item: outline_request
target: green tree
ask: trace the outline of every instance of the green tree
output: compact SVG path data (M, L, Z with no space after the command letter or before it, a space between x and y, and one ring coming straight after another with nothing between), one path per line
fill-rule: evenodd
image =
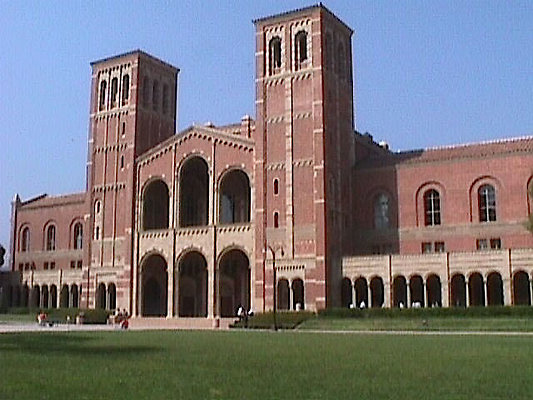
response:
M4 259L4 258L6 251L4 247L0 243L0 267L3 266L5 260Z

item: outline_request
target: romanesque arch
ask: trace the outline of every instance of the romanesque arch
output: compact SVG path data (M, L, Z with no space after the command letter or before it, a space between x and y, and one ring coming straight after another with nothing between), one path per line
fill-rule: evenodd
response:
M419 274L411 276L409 281L411 305L415 304L423 307L425 306L424 301L424 290L423 279Z
M29 305L29 292L30 294L29 288L27 284L25 284L22 286L21 293L21 299L20 303L21 307L28 307Z
M394 278L393 283L393 307L400 307L400 303L405 307L409 306L407 305L407 284L406 279L403 275L399 275Z
M291 289L293 294L292 299L293 299L292 304L292 310L301 310L305 309L305 302L304 283L302 279L298 278L292 281Z
M178 297L178 313L180 317L207 317L207 284L208 280L207 269L207 262L204 256L200 253L196 251L191 251L182 256L178 264L178 275L176 281Z
M277 306L279 310L290 310L290 304L289 283L287 279L283 278L278 280L277 287Z
M478 272L474 272L469 276L468 283L470 306L485 306L484 284L482 275Z
M96 308L105 309L106 309L106 287L104 283L101 283L97 286L95 298L96 304Z
M513 291L514 305L531 305L531 285L529 277L527 273L523 271L517 271L513 276Z
M79 307L79 294L78 285L74 284L73 284L70 289L71 302L70 303L73 308L75 308Z
M167 315L167 303L168 283L167 264L164 258L158 254L153 254L146 257L141 266L141 316L152 316L161 317Z
M354 285L356 294L356 305L359 307L364 306L362 307L366 307L369 305L368 298L368 287L366 278L362 277L360 277L355 281Z
M40 306L40 299L41 295L40 286L38 285L34 285L31 290L29 298L30 307L35 308L39 308Z
M427 277L426 281L427 301L427 307L442 307L442 302L441 281L439 276L435 274L432 274Z
M165 182L160 179L154 179L145 186L142 197L143 207L142 225L143 230L166 229L169 225L169 191Z
M341 306L347 308L349 308L353 303L353 292L352 283L350 279L346 277L345 276L342 280L341 285Z
M69 306L69 288L67 284L64 284L61 289L60 292L60 307L63 308L68 308Z
M57 302L58 298L57 291L57 286L55 285L51 285L50 288L50 292L49 296L50 296L49 302L49 306L52 308L57 308Z
M371 308L379 308L383 306L384 302L384 288L383 281L381 277L376 276L372 278L370 282L371 300Z
M490 306L501 306L504 304L503 291L503 283L501 275L497 272L491 272L487 277L487 304Z
M194 156L185 161L180 170L179 177L180 192L179 201L179 224L182 227L195 226L204 226L208 224L209 181L209 171L208 166L204 159L198 156Z
M40 308L49 308L49 290L47 285L42 285L41 290Z
M466 283L465 278L463 274L454 274L451 279L451 302L450 306L457 307L467 307L466 296Z
M116 286L114 283L110 283L107 288L107 300L108 300L107 304L107 308L108 310L112 310L116 309Z
M235 316L238 306L242 305L247 311L250 307L250 268L248 258L241 249L233 249L224 253L220 259L219 264L219 280L218 285L219 289L220 309L220 313L222 317L230 317Z
M250 221L250 184L247 174L241 170L235 169L227 172L223 175L220 181L219 212L219 222L222 224L245 223Z

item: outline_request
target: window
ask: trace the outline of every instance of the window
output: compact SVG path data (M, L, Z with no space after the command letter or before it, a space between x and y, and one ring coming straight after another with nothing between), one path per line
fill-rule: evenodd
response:
M113 108L117 106L117 102L118 86L118 77L117 79L116 77L112 79L111 84L111 108Z
M23 271L24 264L23 263L19 263L18 267L19 271Z
M389 223L389 198L386 194L381 194L374 200L374 227L377 229L384 229L389 228L390 224Z
M82 269L82 260L78 260L77 263L77 267L78 269Z
M76 262L75 261L71 261L70 263L70 267L71 269L75 269L76 266Z
M74 228L73 237L74 249L82 249L83 243L83 228L82 224L78 222L78 223L75 224Z
M122 122L122 127L121 134L123 138L125 135L126 127L126 123L124 122Z
M445 252L445 243L441 241L439 241L434 243L434 251L437 253L441 253Z
M22 231L21 237L20 250L21 252L25 252L29 251L30 247L30 232L29 227L24 227Z
M56 248L56 244L55 240L56 234L56 230L54 225L49 225L46 231L46 247L45 247L47 251L54 251Z
M163 114L167 114L168 112L169 105L168 90L168 85L164 84L166 85L163 85L163 91L162 108Z
M99 240L100 234L100 228L97 226L95 229L95 240Z
M48 262L44 262L43 266L44 270L48 270L49 268L49 264Z
M501 238L492 238L488 239L482 238L484 239L477 239L476 242L476 246L478 250L488 250L489 248L493 250L497 250L502 248Z
M124 157L125 156L121 155L120 160L120 168L123 169L124 169Z
M143 82L143 98L142 96L143 102L143 107L147 107L148 105L150 92L149 94L149 79L148 77L144 77Z
M107 83L104 79L100 84L100 92L99 109L100 111L104 110L105 106L106 95Z
M304 31L299 31L295 37L295 61L296 69L301 68L303 63L308 59L307 50L307 33Z
M279 181L276 177L276 179L274 179L273 184L273 189L274 195L278 195L279 193Z
M274 228L278 228L279 226L279 214L278 212L274 212Z
M152 98L152 102L153 110L156 111L158 110L159 102L159 82L156 80L154 80L153 85Z
M95 203L95 213L98 214L100 213L101 203L98 199Z
M50 262L50 268L51 270L55 269L55 262Z
M436 190L432 189L425 192L424 197L425 226L433 226L441 224L440 203L440 198L439 194Z
M491 222L496 221L496 203L495 190L492 185L484 185L479 188L478 192L479 210L479 218L480 222Z
M430 242L423 242L421 246L421 249L423 254L427 253L431 253L432 251L432 243Z
M281 48L281 38L276 36L270 40L269 45L269 75L272 75L278 72L282 64L281 59L282 55Z
M129 100L130 79L130 78L127 74L123 76L122 91L122 106L127 105Z

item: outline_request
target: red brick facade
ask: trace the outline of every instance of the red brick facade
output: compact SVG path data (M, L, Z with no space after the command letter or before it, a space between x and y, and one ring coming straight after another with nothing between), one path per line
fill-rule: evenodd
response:
M232 316L239 305L259 311L272 309L276 292L278 308L295 310L354 305L390 306L415 303L448 305L481 301L475 285L465 296L452 291L454 276L472 277L480 262L485 269L485 304L515 304L514 282L526 273L529 287L533 268L524 255L533 248L533 236L523 227L533 205L528 193L533 174L532 138L526 138L437 149L395 153L373 142L372 137L354 132L351 29L321 5L256 20L256 120L246 116L238 124L219 127L211 125L193 126L175 135L177 69L139 50L93 63L86 193L13 201L11 256L13 275L8 297L11 304L41 306L125 308L137 316L193 317ZM416 291L419 274L426 294ZM501 300L494 300L495 286L501 287ZM499 281L493 285L493 271L498 271ZM491 265L488 254L499 255ZM277 290L274 285L274 262Z

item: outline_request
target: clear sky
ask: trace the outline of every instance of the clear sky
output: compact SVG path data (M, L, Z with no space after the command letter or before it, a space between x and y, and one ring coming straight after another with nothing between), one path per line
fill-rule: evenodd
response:
M217 124L236 122L245 114L254 115L254 32L253 19L313 4L313 1L152 1L0 1L0 244L9 245L10 202L16 192L25 200L41 193L62 194L84 190L87 141L91 61L139 48L180 68L179 130L195 122L211 121ZM371 132L376 140L386 140L394 151L533 134L533 1L426 1L347 1L323 1L329 9L355 30L353 41L355 96L358 131Z

